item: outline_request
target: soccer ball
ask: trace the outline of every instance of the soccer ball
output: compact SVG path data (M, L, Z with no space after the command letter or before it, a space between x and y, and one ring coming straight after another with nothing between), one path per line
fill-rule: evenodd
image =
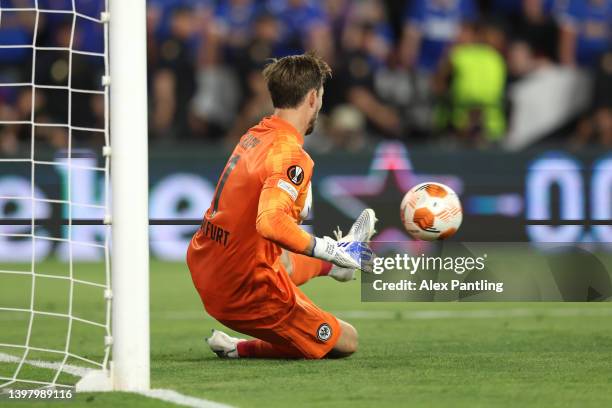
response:
M429 241L446 239L455 234L462 222L462 211L461 204L455 192L447 186L439 183L431 182L425 182L414 187L406 193L401 203L400 213L402 222L408 233L415 239Z

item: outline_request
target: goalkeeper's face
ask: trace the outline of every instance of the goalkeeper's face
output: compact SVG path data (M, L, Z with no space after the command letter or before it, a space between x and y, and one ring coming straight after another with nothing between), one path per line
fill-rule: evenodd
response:
M305 133L307 135L311 134L314 130L318 116L318 114L322 106L323 90L322 86L319 90L314 92L314 96L315 100L312 115L309 121L307 129Z

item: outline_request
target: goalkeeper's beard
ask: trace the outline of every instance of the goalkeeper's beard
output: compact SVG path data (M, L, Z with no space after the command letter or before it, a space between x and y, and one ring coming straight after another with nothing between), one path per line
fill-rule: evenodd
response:
M319 111L318 111L314 113L313 116L309 122L308 127L305 133L305 135L310 135L314 130L318 116Z

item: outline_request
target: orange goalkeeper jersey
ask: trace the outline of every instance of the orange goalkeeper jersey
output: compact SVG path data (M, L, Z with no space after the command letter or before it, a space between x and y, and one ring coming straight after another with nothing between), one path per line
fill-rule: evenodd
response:
M192 239L188 250L187 259L194 283L207 310L218 319L254 319L286 313L295 301L295 295L285 273L279 273L281 248L300 253L306 249L312 237L297 225L307 215L311 200L310 182L314 163L302 147L304 137L290 124L275 115L264 119L245 134L236 146L219 179L211 205L206 212L201 226Z

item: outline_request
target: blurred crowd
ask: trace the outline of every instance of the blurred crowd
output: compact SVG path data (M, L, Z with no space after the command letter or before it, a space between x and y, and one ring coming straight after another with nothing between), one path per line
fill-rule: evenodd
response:
M501 144L509 131L514 108L508 97L508 87L550 66L585 71L590 78L589 103L546 138L578 146L586 144L612 146L612 0L224 0L148 0L147 17L150 140L153 145L183 142L232 143L272 108L260 70L270 58L313 50L330 63L334 76L326 85L323 108L315 134L309 142L314 150L325 151L335 148L357 150L383 138L396 138L411 143L429 142L485 146ZM0 121L17 121L0 126L0 150L8 152L31 137L32 129L18 121L72 123L85 128L104 126L104 101L100 94L73 91L69 110L67 88L102 90L97 73L103 72L103 60L94 54L103 51L103 32L99 23L59 13L41 13L37 21L34 11L10 11L10 7L31 7L32 0L2 0L0 26L0 83L24 84L34 82L52 87L37 89L33 99L31 86L0 86ZM59 147L66 142L65 129L51 126L33 132L45 142ZM101 0L76 0L77 12L98 17ZM37 0L40 8L71 9L72 0ZM34 62L31 48L1 48L10 44L33 44L52 48L37 52ZM70 47L92 53L69 56L63 49Z

